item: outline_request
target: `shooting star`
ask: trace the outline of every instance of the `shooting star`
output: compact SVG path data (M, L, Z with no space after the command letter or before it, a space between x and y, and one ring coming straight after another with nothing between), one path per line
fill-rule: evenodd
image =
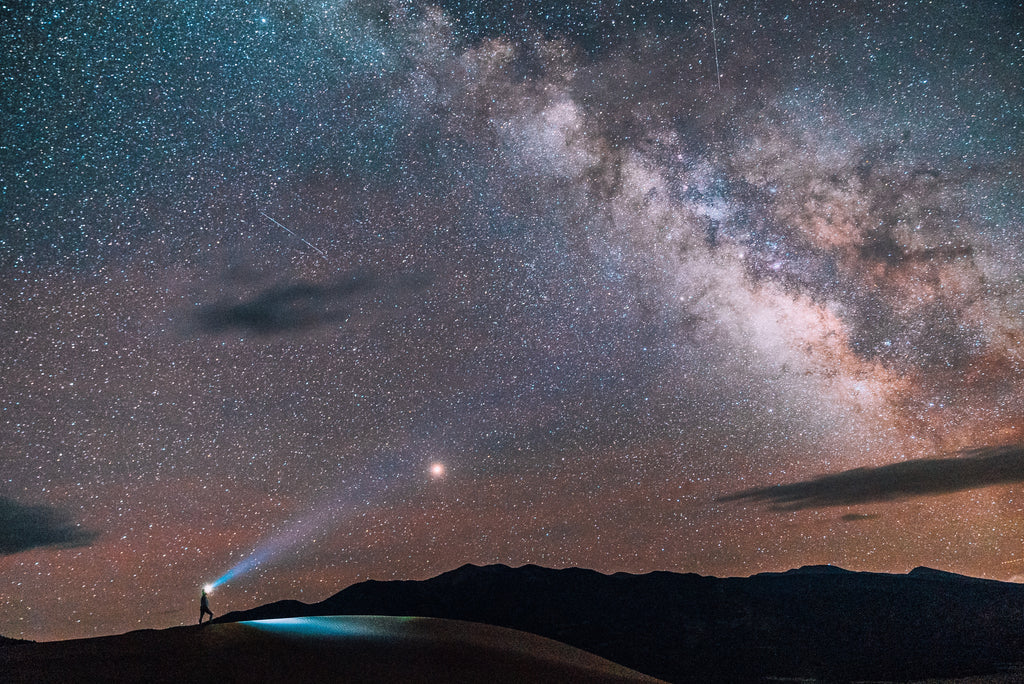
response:
M325 260L329 261L328 256L325 252L314 245L304 238L288 228L280 222L261 211L260 214L267 219L301 241L322 256Z
M717 45L717 36L715 27L714 10L714 0L710 0L709 3L711 14L712 36L713 40L715 61L717 81L718 83L718 90L721 91L721 79L719 63L719 59Z

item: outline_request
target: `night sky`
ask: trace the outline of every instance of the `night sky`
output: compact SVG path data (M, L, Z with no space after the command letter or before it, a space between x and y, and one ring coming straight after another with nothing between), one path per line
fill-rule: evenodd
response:
M1024 578L1024 14L1018 2L578 1L471 2L259 0L85 2L66 7L48 1L3 6L0 173L0 635L37 639L80 637L196 622L200 585L229 575L210 597L215 614L284 598L315 601L363 579L424 579L467 563L590 567L603 572L667 570L729 576L831 562L852 570L904 572L919 565L1004 580Z

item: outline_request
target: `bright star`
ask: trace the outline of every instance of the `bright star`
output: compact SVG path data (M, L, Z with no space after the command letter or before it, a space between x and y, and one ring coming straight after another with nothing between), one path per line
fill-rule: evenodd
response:
M430 473L433 479L437 479L442 478L445 474L445 467L442 463L438 462L433 462L430 467Z

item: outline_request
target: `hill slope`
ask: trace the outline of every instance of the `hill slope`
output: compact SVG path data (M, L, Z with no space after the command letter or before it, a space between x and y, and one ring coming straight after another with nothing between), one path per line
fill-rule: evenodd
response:
M360 684L411 683L518 684L522 682L548 682L552 684L658 684L656 680L574 648L538 636L497 627L437 619L362 616L287 619L138 631L118 636L0 647L0 678L5 682L217 682L298 682L341 681Z

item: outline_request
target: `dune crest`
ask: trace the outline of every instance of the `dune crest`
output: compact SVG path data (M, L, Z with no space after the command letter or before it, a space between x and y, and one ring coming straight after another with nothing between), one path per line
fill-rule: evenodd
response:
M0 668L7 682L103 681L108 682L229 682L340 681L356 683L397 682L452 682L497 684L519 682L622 684L656 684L660 681L576 648L540 636L505 628L447 619L369 616L323 616L290 618L138 631L116 636L58 642L35 643L0 649Z

